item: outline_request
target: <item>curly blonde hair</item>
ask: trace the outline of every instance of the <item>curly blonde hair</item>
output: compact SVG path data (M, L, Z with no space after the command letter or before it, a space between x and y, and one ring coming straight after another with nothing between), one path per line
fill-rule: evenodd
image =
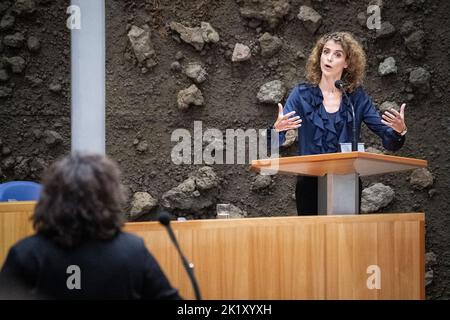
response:
M320 65L320 60L323 48L327 41L332 40L340 44L342 47L345 54L348 67L343 71L342 80L344 80L347 90L351 92L360 85L362 85L364 77L366 64L366 55L360 43L355 39L351 33L345 32L334 32L322 36L316 43L308 59L306 66L306 77L308 81L315 85L319 84L321 79L322 73Z

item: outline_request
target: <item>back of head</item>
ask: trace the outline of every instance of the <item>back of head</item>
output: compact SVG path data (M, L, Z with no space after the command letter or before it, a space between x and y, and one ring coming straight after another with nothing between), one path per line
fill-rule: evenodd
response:
M122 186L120 182L120 173L116 164L104 156L93 154L81 154L77 153L66 157L56 162L46 171L43 181L43 189L32 219L36 232L42 234L59 245L65 247L73 247L89 240L110 239L119 233L123 225L124 219L122 208L125 198Z

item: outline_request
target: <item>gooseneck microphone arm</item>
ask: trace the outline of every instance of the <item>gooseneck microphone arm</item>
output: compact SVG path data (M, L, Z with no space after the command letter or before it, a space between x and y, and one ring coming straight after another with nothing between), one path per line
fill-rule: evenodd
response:
M197 281L196 281L193 270L194 267L192 263L189 263L185 256L183 254L170 225L170 215L165 212L160 214L158 221L167 229L170 238L176 249L182 261L182 263L189 277L194 290L195 295L197 300L201 300L201 296Z
M335 83L335 87L341 91L344 95L349 103L351 107L352 115L352 151L357 151L358 149L357 145L356 126L356 122L355 115L354 106L352 102L349 98L344 88L344 82L341 80L336 80Z

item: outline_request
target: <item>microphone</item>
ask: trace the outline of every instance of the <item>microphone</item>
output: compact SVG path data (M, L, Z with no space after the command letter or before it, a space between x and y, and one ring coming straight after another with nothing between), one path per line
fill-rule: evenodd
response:
M344 82L341 80L336 80L335 83L335 87L341 91L347 99L351 107L352 113L352 151L356 151L358 150L357 146L356 127L356 123L354 107L353 103L351 101L346 93L346 92L344 88Z
M182 261L184 267L189 277L193 287L195 294L197 300L201 300L201 296L199 288L193 272L194 265L191 262L190 264L183 254L179 245L177 241L174 233L170 225L170 221L171 219L170 214L166 212L162 212L159 216L158 220L167 230L170 238L172 242L176 248Z

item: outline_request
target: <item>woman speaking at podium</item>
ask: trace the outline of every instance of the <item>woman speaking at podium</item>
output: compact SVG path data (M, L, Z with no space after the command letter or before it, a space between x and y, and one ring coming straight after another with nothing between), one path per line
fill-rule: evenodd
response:
M371 99L362 86L366 64L366 58L363 48L349 32L335 32L322 36L316 43L308 59L306 67L306 76L309 82L299 84L293 88L284 107L280 104L277 118L271 129L279 133L279 146L285 141L285 131L298 128L298 155L308 155L340 152L339 144L352 141L352 133L353 121L352 104L354 108L355 119L356 141L358 141L362 121L376 134L382 139L383 146L388 150L395 151L401 148L404 143L407 130L404 118L405 103L401 105L400 111L392 109L380 116ZM296 197L297 211L299 215L316 215L318 211L317 177L298 176L296 188ZM360 199L362 187L360 180Z

